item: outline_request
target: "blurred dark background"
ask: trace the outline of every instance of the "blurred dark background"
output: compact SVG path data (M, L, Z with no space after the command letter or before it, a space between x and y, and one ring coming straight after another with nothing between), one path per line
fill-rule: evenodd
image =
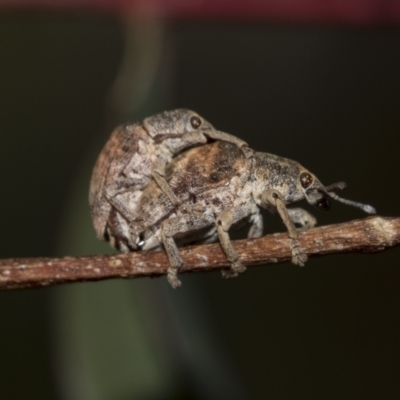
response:
M163 110L184 107L194 109L217 127L247 140L253 148L298 160L327 184L343 180L349 185L342 196L374 205L382 216L399 215L399 175L400 31L395 24L358 24L301 22L220 20L166 20L150 13L57 13L7 10L0 13L0 175L2 194L0 205L0 257L81 255L113 251L95 238L86 201L92 165L113 127L127 120L134 121ZM399 335L400 287L399 248L377 255L345 255L310 259L303 270L290 264L251 268L237 280L223 281L218 273L182 275L183 287L178 291L171 290L164 279L104 282L0 293L0 399L115 399L364 399L397 398L400 394L400 356ZM358 210L335 203L329 213L311 210L321 224L335 223L365 216ZM277 217L265 215L266 232L285 230Z

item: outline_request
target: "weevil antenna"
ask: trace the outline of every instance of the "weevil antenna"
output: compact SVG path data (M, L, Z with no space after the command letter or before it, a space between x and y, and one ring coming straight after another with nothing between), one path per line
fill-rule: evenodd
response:
M369 214L376 214L376 212L375 208L369 205L349 200L341 198L335 193L331 191L327 191L328 195L335 200L339 202L362 209L365 212ZM332 187L332 185L331 184L328 188Z
M324 188L328 191L329 191L333 190L338 189L342 190L346 188L346 186L347 186L345 182L338 182L329 185Z

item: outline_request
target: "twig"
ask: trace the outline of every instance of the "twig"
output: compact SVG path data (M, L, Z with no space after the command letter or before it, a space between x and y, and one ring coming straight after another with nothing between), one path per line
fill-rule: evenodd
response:
M115 278L132 278L164 275L168 267L168 260L164 252L134 252L129 254L55 258L21 258L0 260L0 290L46 286L73 282L101 280ZM306 254L313 256L319 256L327 254L355 252L376 252L400 245L400 218L386 218L376 216L341 224L318 227L301 233L300 240L301 247ZM289 239L287 233L279 233L256 239L241 240L234 242L234 247L238 252L242 261L245 265L256 265L282 262L290 259ZM184 261L183 272L207 271L229 267L225 256L218 243L209 245L194 246L181 249L181 254Z

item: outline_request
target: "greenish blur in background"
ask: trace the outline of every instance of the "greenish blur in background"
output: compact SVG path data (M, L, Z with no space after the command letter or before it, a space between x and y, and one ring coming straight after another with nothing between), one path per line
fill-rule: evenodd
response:
M0 257L81 255L112 252L108 245L96 240L89 216L87 194L92 165L114 126L125 121L135 121L164 110L184 107L196 110L219 129L241 137L256 149L295 159L312 171L326 184L343 180L349 185L342 196L374 205L382 216L399 216L400 92L400 30L391 28L347 28L342 26L276 25L225 23L165 23L155 17L145 19L89 14L4 13L0 14L0 244ZM400 287L399 248L377 255L344 255L310 259L302 270L290 264L251 268L237 280L223 281L218 273L182 275L183 287L177 291L170 289L164 278L67 285L61 287L0 292L0 399L124 400L133 399L365 399L396 398L400 397ZM329 213L312 210L321 225L364 217L361 211L335 203ZM284 231L278 218L265 214L266 232Z

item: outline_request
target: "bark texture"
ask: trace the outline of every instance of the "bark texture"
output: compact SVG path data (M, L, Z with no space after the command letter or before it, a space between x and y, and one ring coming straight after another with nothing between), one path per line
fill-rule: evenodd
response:
M164 252L134 252L126 254L76 257L50 258L17 258L0 260L0 290L38 287L84 281L92 281L108 279L123 278L153 277L165 274L169 265L168 260ZM400 218L374 216L341 224L318 227L300 233L299 240L303 251L309 256L319 256L338 253L364 253L381 251L400 245ZM258 239L248 239L233 242L233 246L240 256L241 261L246 265L264 265L287 261L291 259L290 240L287 233L271 234ZM225 256L218 243L215 244L182 248L181 253L184 263L181 273L190 272L206 271L225 268L229 266Z

